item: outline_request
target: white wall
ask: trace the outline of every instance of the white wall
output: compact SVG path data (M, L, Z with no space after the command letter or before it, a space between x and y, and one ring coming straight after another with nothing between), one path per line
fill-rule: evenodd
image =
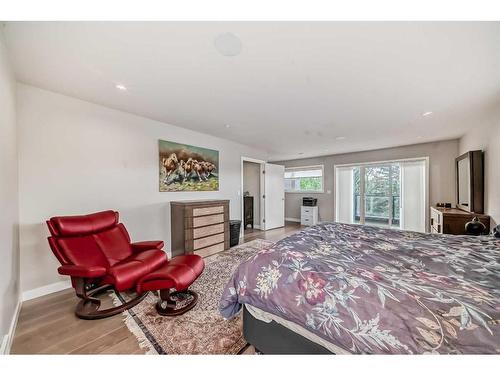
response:
M19 182L20 206L21 279L23 292L63 280L57 273L58 263L49 248L46 238L48 234L44 221L55 215L83 214L108 209L118 210L124 223L128 229L133 241L153 239L165 240L167 250L170 242L170 214L169 201L191 199L230 199L230 217L236 219L241 217L240 185L241 181L241 156L266 159L266 153L240 144L111 109L19 83L18 88L18 116L20 157ZM220 192L204 192L160 193L158 187L158 138L219 150Z
M484 150L485 194L485 213L491 216L493 225L500 224L500 111L496 111L489 119L485 120L482 127L476 126L461 138L459 144L460 154L470 151L477 150Z
M4 335L8 333L19 298L19 248L18 225L18 167L15 105L16 93L16 86L14 76L7 57L2 31L0 29L0 344Z
M260 221L261 223L260 214L260 164L246 161L243 162L244 176L243 178L244 184L243 192L248 191L250 195L254 197L253 207L254 217L254 227L260 228Z

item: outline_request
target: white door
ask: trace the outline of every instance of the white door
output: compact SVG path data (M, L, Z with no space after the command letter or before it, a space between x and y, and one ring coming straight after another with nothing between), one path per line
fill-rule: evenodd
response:
M265 205L264 214L264 229L267 230L284 226L284 206L285 202L284 187L284 166L266 163L265 165L264 184L264 207Z

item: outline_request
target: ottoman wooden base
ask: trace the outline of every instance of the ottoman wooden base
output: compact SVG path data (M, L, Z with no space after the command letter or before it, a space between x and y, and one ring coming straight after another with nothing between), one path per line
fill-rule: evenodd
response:
M198 294L195 292L190 290L184 291L179 291L171 292L170 289L164 289L159 291L160 296L160 300L157 302L156 307L158 314L165 316L174 316L183 314L188 311L192 309L196 304L198 300Z

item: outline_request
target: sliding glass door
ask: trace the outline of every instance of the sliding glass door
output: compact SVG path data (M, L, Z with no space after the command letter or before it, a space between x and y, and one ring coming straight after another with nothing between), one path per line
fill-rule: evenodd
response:
M344 166L336 166L336 197L335 201L336 209L336 221L350 223L354 223L379 226L389 228L397 228L421 231L425 231L425 204L426 198L425 175L426 159L405 161L374 163Z
M398 164L390 164L388 165L378 165L362 166L353 168L354 188L354 222L362 224L368 224L382 226L399 228L400 224L400 169Z

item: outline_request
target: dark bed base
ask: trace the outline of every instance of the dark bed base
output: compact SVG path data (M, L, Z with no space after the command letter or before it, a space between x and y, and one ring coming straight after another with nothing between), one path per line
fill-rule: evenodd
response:
M251 315L245 307L243 309L243 331L245 340L254 346L256 350L264 354L334 354L322 346L311 341L281 325L273 321L266 323L255 318Z

